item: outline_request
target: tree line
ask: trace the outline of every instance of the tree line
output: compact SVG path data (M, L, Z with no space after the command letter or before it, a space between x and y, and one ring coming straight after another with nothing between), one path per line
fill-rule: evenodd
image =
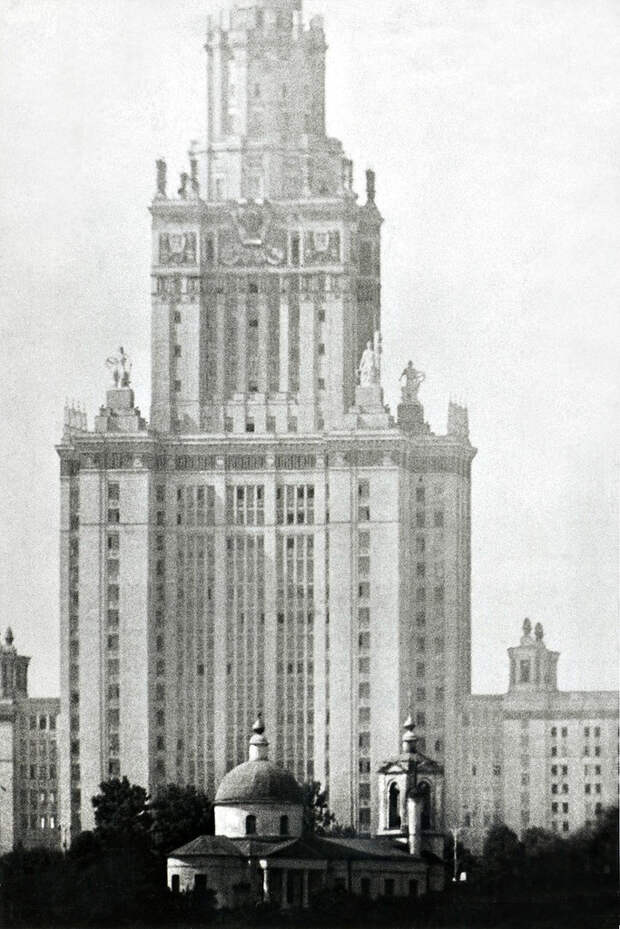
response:
M0 925L22 929L40 927L172 927L226 924L226 916L215 913L212 896L172 895L166 888L166 857L170 852L201 835L215 832L212 800L193 787L167 786L150 800L145 789L123 778L105 781L93 801L95 829L80 833L65 852L18 848L0 859ZM460 843L456 850L460 869L469 872L467 885L451 884L452 850L448 837L446 849L447 894L417 902L413 913L410 902L386 901L375 903L347 897L343 891L330 891L314 902L314 913L295 916L295 925L366 926L445 926L454 929L466 918L467 929L492 925L494 929L504 925L502 914L506 910L507 925L535 925L533 914L547 906L554 917L562 906L580 929L586 929L588 915L598 914L617 888L618 838L618 809L605 811L596 827L563 839L536 827L526 830L521 839L504 824L493 826L487 835L482 856L476 860ZM322 835L343 836L355 834L337 824L319 782L304 784L304 830ZM244 924L271 925L284 917L260 907L242 914ZM524 922L515 921L515 913L523 915ZM230 925L239 926L238 913Z

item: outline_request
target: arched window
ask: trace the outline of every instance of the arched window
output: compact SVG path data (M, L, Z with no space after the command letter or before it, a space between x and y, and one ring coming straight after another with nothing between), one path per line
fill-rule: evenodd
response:
M251 814L246 817L245 825L246 827L246 835L252 835L256 834L257 825L255 816Z
M431 785L426 781L421 781L418 786L418 792L422 799L421 822L421 830L429 830L432 828L431 791Z
M285 836L289 836L289 817L286 815L282 815L280 818L280 835Z
M396 783L394 782L389 786L388 799L388 829L397 829L401 827L400 806L400 791Z

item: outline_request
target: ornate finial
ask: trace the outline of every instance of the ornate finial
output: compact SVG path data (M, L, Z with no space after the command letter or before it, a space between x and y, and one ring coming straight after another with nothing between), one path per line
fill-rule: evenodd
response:
M542 643L544 635L543 625L539 622L535 625L535 635L536 641Z
M262 717L262 713L259 713L255 722L252 728L253 732L249 745L249 757L251 761L262 761L268 759L268 754L269 742L264 734L265 728Z
M416 369L413 365L412 361L409 361L407 366L402 373L400 379L402 394L402 403L414 403L418 402L418 393L420 388L426 377L425 373Z
M524 636L529 637L532 630L532 626L531 622L529 618L525 618L523 625L523 632Z
M167 166L165 160L160 159L156 161L157 175L157 196L164 198L167 196L166 190L167 184Z
M418 738L415 732L415 724L411 708L411 696L409 693L409 711L406 719L403 725L404 731L402 738L402 748L404 753L409 754L415 754L417 749L417 744Z
M5 643L8 648L12 648L14 640L14 635L11 627L8 627L5 634Z
M188 190L189 176L186 172L182 172L180 176L180 181L181 185L178 191L178 194L181 199L187 199L188 195Z
M367 202L374 204L376 195L376 175L373 169L368 169L366 172L366 182Z
M192 194L199 197L200 187L198 173L198 160L196 150L198 143L196 140L191 140L190 147L188 154L190 169L191 184Z
M106 366L111 369L115 388L121 387L126 388L130 386L131 364L130 360L123 347L121 346L118 351L118 355L111 356L106 359Z

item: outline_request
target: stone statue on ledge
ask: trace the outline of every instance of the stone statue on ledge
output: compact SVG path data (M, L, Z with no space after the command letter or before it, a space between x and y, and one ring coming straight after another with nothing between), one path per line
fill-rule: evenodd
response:
M400 376L400 380L402 391L402 403L414 403L418 401L418 396L419 390L426 377L425 373L416 369L411 360Z
M111 369L115 388L127 388L130 386L131 364L128 356L125 352L122 346L118 350L118 355L109 356L106 360L106 366Z
M381 360L380 362L381 352L380 334L377 331L374 338L374 344L369 340L361 358L358 370L360 387L369 387L380 383Z

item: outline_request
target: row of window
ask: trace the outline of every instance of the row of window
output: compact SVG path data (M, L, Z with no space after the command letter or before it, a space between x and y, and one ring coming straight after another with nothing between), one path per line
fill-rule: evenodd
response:
M33 780L49 780L53 781L57 779L57 768L55 764L47 765L38 765L32 764L28 766L28 779ZM23 779L26 779L26 765L21 765L21 769L20 772Z
M54 731L56 730L56 715L46 714L41 714L37 715L31 715L29 718L29 730L38 730L43 731L47 730Z
M583 748L583 756L587 757L592 754L596 757L600 757L602 753L601 745L595 745L592 752L591 750L591 746L586 744ZM559 755L566 757L568 754L568 748L564 743L559 750L557 745L552 745L550 753L552 757L556 757Z
M592 730L595 739L601 738L601 729L599 726L593 727L585 726L583 732L584 738L590 738ZM564 726L559 729L561 737L564 739L568 737L568 727ZM552 726L550 731L551 737L556 739L558 736L558 727Z

